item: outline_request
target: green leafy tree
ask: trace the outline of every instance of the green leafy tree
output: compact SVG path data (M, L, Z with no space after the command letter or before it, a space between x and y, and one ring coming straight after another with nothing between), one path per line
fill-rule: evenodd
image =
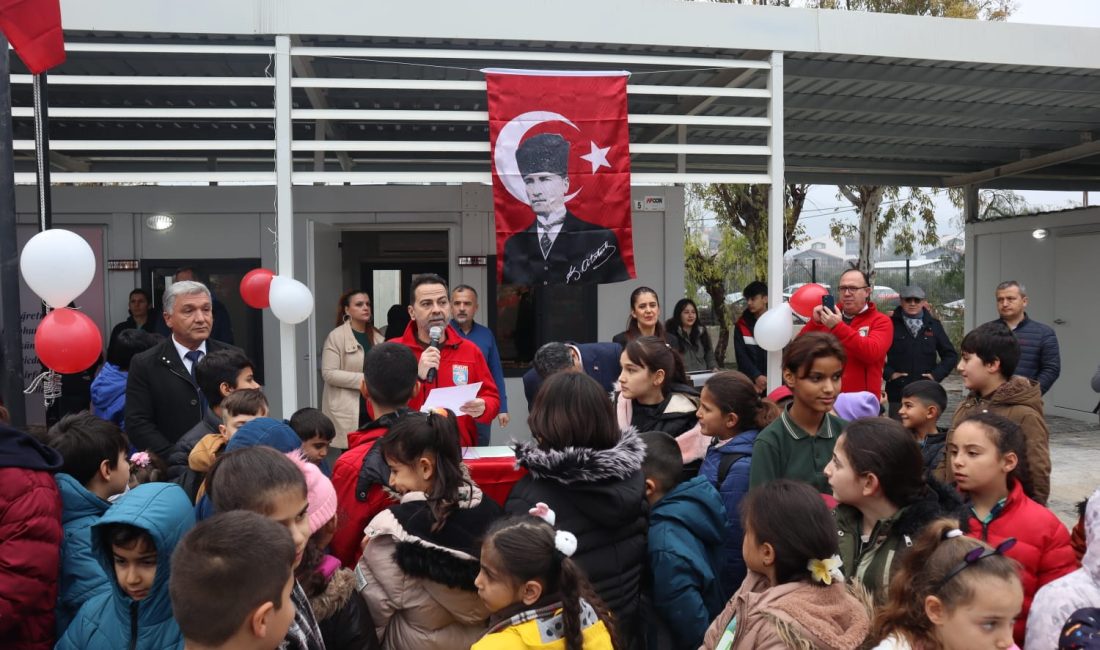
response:
M767 277L767 257L769 217L768 212L770 185L697 184L687 187L692 198L700 202L704 210L717 215L718 222L746 240L746 256L742 258L742 265L748 268L750 279L763 279ZM810 185L792 184L785 187L783 251L789 250L803 236L803 228L798 224Z
M857 267L868 275L872 274L874 252L888 237L892 238L894 254L912 255L917 245L930 246L939 242L932 195L918 188L903 188L875 185L843 185L838 187L839 195L849 201L857 210L858 225L835 219L830 224L831 234L839 244L847 237L859 237L859 249Z

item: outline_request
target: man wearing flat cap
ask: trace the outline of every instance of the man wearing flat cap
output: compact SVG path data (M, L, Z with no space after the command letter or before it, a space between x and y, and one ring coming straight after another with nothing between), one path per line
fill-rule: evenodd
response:
M504 250L503 279L504 284L526 285L610 283L629 279L616 235L610 230L580 219L566 208L565 202L569 187L568 169L569 143L559 134L539 134L526 140L517 147L516 162L525 184L528 201L535 214L534 223L525 230L515 233L506 241Z
M925 293L920 286L905 286L899 292L900 306L892 313L893 327L893 340L887 354L886 364L883 370L891 417L895 415L900 407L902 390L908 384L924 379L942 382L958 362L958 355L940 321L933 317L925 306Z

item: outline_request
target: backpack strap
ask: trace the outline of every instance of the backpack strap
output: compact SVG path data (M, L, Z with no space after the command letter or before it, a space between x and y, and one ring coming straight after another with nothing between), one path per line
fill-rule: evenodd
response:
M741 459L749 456L749 454L743 453L722 454L719 462L717 474L717 486L720 487L724 482L728 474L734 463Z

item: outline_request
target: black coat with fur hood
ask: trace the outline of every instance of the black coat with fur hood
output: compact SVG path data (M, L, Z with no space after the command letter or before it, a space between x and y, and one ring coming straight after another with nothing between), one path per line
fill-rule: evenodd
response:
M516 463L529 471L514 487L505 505L505 510L512 514L526 514L537 502L545 502L556 514L556 528L574 533L579 545L572 558L584 571L601 599L607 604L623 632L638 629L641 582L645 564L648 507L645 497L644 476L641 469L646 447L633 428L625 429L620 441L610 449L567 448L563 450L542 450L533 442L516 445Z

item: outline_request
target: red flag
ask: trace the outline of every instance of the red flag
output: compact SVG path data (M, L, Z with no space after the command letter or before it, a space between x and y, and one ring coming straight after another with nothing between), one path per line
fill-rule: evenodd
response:
M631 224L629 143L626 91L627 72L550 72L486 70L497 244L497 273L501 283L525 285L603 283L623 281L635 276Z
M0 29L8 39L16 52L32 74L38 74L64 62L65 54L59 0L0 0Z

